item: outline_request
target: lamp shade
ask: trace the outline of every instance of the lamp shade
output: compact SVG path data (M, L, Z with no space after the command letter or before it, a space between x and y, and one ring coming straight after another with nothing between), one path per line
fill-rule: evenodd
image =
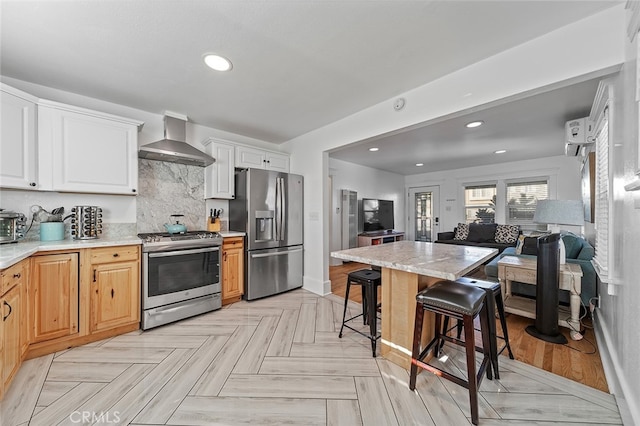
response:
M584 212L582 202L577 200L538 200L534 216L533 221L537 223L549 224L576 225L582 226L584 223Z

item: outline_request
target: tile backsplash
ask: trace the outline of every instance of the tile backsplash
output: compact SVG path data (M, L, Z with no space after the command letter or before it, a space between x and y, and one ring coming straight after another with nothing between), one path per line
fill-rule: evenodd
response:
M204 195L204 168L200 167L153 160L139 159L139 184L137 200L137 229L138 233L147 232L165 232L164 224L170 222L170 214L180 214L184 216L180 222L186 225L188 230L192 231L206 229L206 209Z

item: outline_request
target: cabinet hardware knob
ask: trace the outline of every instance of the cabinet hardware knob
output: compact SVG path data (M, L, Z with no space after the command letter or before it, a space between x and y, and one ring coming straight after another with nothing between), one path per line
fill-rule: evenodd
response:
M136 191L136 189L132 189L132 192L135 193Z
M93 272L93 282L96 282L96 269L94 269Z
M21 276L21 274L19 273L17 273L13 275L13 278L20 278Z
M114 298L114 290L112 287L111 292L111 297Z
M114 257L119 257L119 254L118 253L114 253L113 256Z
M4 305L8 306L9 307L9 311L7 315L3 317L3 322L10 316L12 312L12 308L10 304L5 301L3 301Z
M36 183L35 182L31 182L28 184L32 187L35 187L36 185Z

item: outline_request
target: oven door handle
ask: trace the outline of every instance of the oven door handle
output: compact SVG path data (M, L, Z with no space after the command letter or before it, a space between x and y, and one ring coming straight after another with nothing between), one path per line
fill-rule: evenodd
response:
M206 247L208 248L192 249L176 251L161 252L153 253L149 253L149 258L167 257L184 255L218 251L221 249L218 247Z

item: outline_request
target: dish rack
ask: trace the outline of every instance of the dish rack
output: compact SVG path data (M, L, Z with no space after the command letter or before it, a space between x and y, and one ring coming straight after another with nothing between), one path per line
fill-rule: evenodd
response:
M71 223L71 235L73 239L78 240L94 239L98 238L98 234L102 234L102 208L95 206L76 206L72 208Z

